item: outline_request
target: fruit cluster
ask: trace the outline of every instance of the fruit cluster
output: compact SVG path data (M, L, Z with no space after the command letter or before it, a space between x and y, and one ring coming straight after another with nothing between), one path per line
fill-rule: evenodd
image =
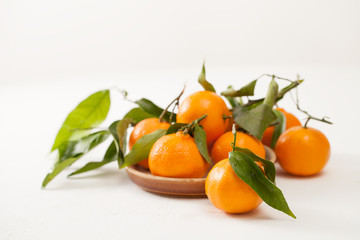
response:
M272 75L263 75L238 90L231 87L220 94L230 103L230 109L222 97L216 93L215 88L206 79L204 65L198 80L205 90L192 93L181 101L184 90L170 103L166 109L162 109L147 99L141 99L135 102L139 107L131 110L121 120L115 121L107 130L92 132L105 118L110 106L109 90L100 91L90 96L69 114L57 136L52 150L58 150L59 156L53 171L46 176L43 183L43 188L59 173L112 134L114 139L106 151L103 162L91 162L69 175L86 172L100 167L112 161L117 160L120 168L136 164L150 171L152 175L170 178L199 178L206 177L205 186L206 194L215 207L229 213L243 213L253 210L263 202L295 218L281 191L275 184L275 168L273 163L265 159L266 153L264 145L274 149L280 166L290 174L301 176L310 176L318 173L325 167L330 155L330 145L326 137L318 130L307 126L309 120L314 119L330 124L325 118L319 119L300 109L298 101L296 103L299 110L309 116L304 125L292 114L275 106L289 91L299 86L303 80L298 79L294 81ZM267 95L263 98L250 100L248 96L253 96L257 80L261 77L271 77ZM126 154L127 130L130 126L134 127L129 138L128 145L130 152ZM276 80L288 81L289 85L279 90ZM167 111L172 105L174 110ZM248 101L244 102L244 96ZM177 106L178 112L174 112Z

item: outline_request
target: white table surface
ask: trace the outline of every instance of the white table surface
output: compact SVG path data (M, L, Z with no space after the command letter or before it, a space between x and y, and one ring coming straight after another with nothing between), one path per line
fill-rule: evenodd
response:
M211 205L207 199L188 199L159 196L143 191L130 181L124 170L118 170L115 162L101 169L69 179L66 171L54 179L45 190L41 189L41 181L52 167L52 156L48 154L56 133L69 111L90 94L98 90L115 86L129 90L129 98L136 99L144 96L164 107L180 90L187 81L186 95L201 88L195 83L199 71L146 72L141 74L85 76L50 76L15 84L9 83L0 85L0 239L127 239L131 238L164 239L227 239L231 237L244 239L360 239L360 193L359 116L358 96L360 70L359 66L281 66L249 67L241 66L237 68L220 68L208 69L208 78L222 91L230 81L237 88L264 72L268 72L290 77L299 72L306 80L300 90L301 101L304 108L321 116L328 115L336 123L332 126L316 123L310 124L327 134L332 147L332 154L328 165L320 175L308 178L291 177L279 170L277 181L297 219L293 219L263 203L258 209L248 214L234 215L225 214ZM121 98L115 89L112 93L113 104L104 126L120 117L132 106ZM101 147L74 165L72 170L88 161L99 161L105 147ZM302 119L303 115L296 113L294 106L287 97L280 105L293 112Z

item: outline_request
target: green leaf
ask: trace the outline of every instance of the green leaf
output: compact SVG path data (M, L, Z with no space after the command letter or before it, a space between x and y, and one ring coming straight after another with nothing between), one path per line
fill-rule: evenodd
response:
M182 123L175 123L171 125L170 126L168 129L166 133L166 135L174 133L176 133L178 130L187 125L188 124Z
M64 160L64 161L57 164L56 165L51 173L47 174L45 178L42 183L42 187L45 188L50 181L54 179L57 175L67 167L71 165L80 158L78 157L73 157L75 158L71 158Z
M254 162L252 158L248 155L238 151L233 151L229 153L229 160L232 167L237 176L250 186L263 200L266 203L270 206L276 209L285 213L294 218L296 218L290 209L283 194L281 190L267 178L265 176L258 165Z
M269 125L271 123L276 120L276 116L272 110L272 108L266 104L260 104L254 108L250 109L246 107L239 106L233 109L233 116L234 120L240 127L244 129L252 135L259 139L261 139L265 130Z
M216 91L212 84L206 80L206 76L205 63L203 63L202 70L198 78L198 82L201 84L204 89L204 90L209 91L216 92Z
M118 166L121 168L129 166L137 163L145 159L147 159L151 149L153 145L158 139L166 134L167 130L165 129L159 129L149 134L145 135L136 141L131 150L125 157L125 160L123 164Z
M281 111L275 110L274 109L274 113L277 117L277 121L278 123L276 126L273 133L271 143L271 148L275 148L276 143L280 135L285 131L286 125L286 119L284 115Z
M305 80L298 80L296 81L291 83L287 86L283 88L278 92L275 102L277 102L281 100L284 96L286 93L295 88ZM261 99L251 100L244 106L252 107L250 106L253 106L254 107L258 105L263 103L265 99L266 98L259 98Z
M305 80L298 80L296 81L295 81L291 83L287 86L281 89L278 94L276 101L278 101L282 99L286 93L295 88L303 82Z
M252 96L254 95L254 91L257 81L258 80L254 80L246 85L240 89L238 90L234 90L233 88L229 88L225 91L220 94L226 97L237 97L248 96Z
M109 130L114 139L115 147L116 145L117 157L118 165L121 166L124 162L124 158L126 150L126 145L127 129L130 123L131 123L131 119L124 118L126 119L124 119L113 122L109 127Z
M84 166L76 171L75 171L68 175L69 177L75 175L93 170L97 169L107 164L116 160L117 158L117 150L114 140L110 145L106 152L104 157L102 161L100 162L90 162L88 163Z
M270 161L262 158L258 156L248 149L244 148L236 147L236 146L234 147L235 151L238 151L249 156L253 159L253 161L261 162L264 168L265 174L270 181L274 183L275 183L276 172L274 164Z
M104 141L109 137L109 132L107 131L100 131L91 134L80 139L71 141L65 142L58 148L59 157L59 161L57 162L61 162L69 158L76 157L80 155L82 155L86 153Z
M153 118L157 116L150 114L146 112L140 108L132 108L123 118L124 118L132 119L132 124L135 125L139 122L143 120L149 118Z
M101 131L89 135L77 140L65 142L58 148L59 152L59 157L60 161L55 165L53 171L46 176L42 183L42 187L44 187L54 178L62 171L67 167L71 165L81 157L92 149L97 146L101 143L106 140L109 135L109 131Z
M276 99L278 95L278 85L274 79L272 79L270 83L268 88L267 95L264 100L264 104L265 104L271 107L271 109L274 105L276 101Z
M225 96L226 100L227 99L231 106L233 108L239 105L240 105L238 101L235 100L237 99L233 97L229 97ZM228 91L235 91L232 86L228 86Z
M159 118L162 113L165 110L156 105L151 101L147 99L143 98L134 102L137 104L138 104L141 109L147 113L154 116L155 117ZM164 121L165 119L168 123L170 120L171 112L167 111L164 116ZM172 119L175 120L176 118L176 114L173 114L173 115Z
M109 110L110 104L110 97L109 90L105 90L94 93L90 96L80 103L67 117L59 131L57 135L51 151L55 150L65 142L71 140L75 140L80 138L88 134L89 130L78 130L81 129L87 129L95 127L102 123L106 117Z
M198 149L203 158L211 165L212 165L212 162L209 155L207 145L206 137L206 133L203 129L202 127L197 124L195 124L194 127L194 139Z

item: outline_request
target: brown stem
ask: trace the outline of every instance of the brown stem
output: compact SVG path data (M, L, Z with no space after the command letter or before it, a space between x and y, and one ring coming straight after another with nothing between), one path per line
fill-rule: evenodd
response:
M180 99L184 92L185 88L185 85L184 87L180 94L167 106L161 114L159 118L159 121L162 122L164 117L167 112L168 108L173 104L176 103L175 106L179 104ZM170 122L173 114L173 113L172 111L172 114L170 118Z
M311 115L306 111L300 108L298 95L298 91L296 88L296 100L295 104L296 104L298 110L307 115L308 117L303 127L306 128L308 123L311 119L315 120L329 124L333 124L333 123L325 119L329 117L318 118Z

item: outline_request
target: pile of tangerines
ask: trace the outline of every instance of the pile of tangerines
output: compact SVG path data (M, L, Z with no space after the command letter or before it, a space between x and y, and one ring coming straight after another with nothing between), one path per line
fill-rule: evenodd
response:
M261 139L254 137L235 123L232 114L232 110L228 108L223 98L213 91L206 90L193 93L180 102L175 123L190 124L205 116L199 123L206 133L206 141L213 165L208 163L199 151L193 136L188 131L180 130L178 132L166 135L158 139L153 145L147 158L137 164L149 170L153 175L165 177L180 178L200 178L206 176L206 182L205 186L206 194L214 206L228 213L243 213L251 211L261 204L262 200L257 193L236 174L229 161L229 153L234 150L234 146L247 149L261 158L265 159L265 145L271 147L275 126L270 126L266 128ZM299 176L309 176L317 174L324 168L330 157L330 145L325 135L318 130L307 126L307 122L312 119L328 122L324 119L319 119L309 116L305 125L302 125L297 117L281 108L275 109L282 113L285 119L285 129L278 138L274 148L278 163L287 173ZM129 149L138 139L159 129L168 129L171 124L156 118L149 118L141 121L135 126L130 136ZM256 162L261 170L264 171L261 163Z
M273 75L263 75L271 78L267 95L263 98L250 100L248 96L253 96L256 80L237 90L230 87L220 95L216 93L214 88L205 78L204 66L198 81L205 90L192 93L184 99L180 99L184 91L165 109L159 111L158 107L143 100L138 101L139 109L134 109L125 116L123 120L116 122L116 137L118 162L120 168L134 164L138 164L143 168L148 169L153 175L171 178L201 178L206 177L205 186L206 195L214 206L228 213L243 213L248 212L256 208L264 201L273 207L295 217L289 209L281 191L275 186L275 169L273 164L265 159L265 146L271 147L276 153L277 161L283 170L290 174L298 176L309 176L317 174L324 168L330 157L330 144L324 134L318 130L308 126L309 120L317 120L327 123L331 123L324 118L316 118L301 109L296 101L298 109L307 115L306 123L302 125L298 118L281 108L277 108L277 102L281 100L287 92L298 87L302 80L293 81ZM124 157L125 153L123 145L126 140L125 130L132 124L133 128L128 143L130 153ZM288 86L279 91L276 79L291 82ZM230 108L226 105L225 99L231 104ZM174 106L172 112L167 109L172 105ZM151 107L157 111L149 111ZM174 113L176 106L178 111ZM245 103L243 98L248 99Z

